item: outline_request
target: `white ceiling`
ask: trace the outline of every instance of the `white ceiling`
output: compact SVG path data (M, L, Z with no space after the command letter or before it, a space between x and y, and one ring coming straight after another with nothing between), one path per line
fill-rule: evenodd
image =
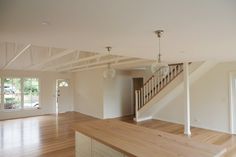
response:
M80 51L101 52L105 52L104 47L108 45L113 45L113 53L118 55L147 58L151 59L156 56L157 44L157 39L153 31L164 28L165 32L163 38L163 59L169 62L196 61L209 60L236 60L236 0L0 0L0 40L5 41L37 45L48 47L54 47L66 49L76 48ZM45 21L50 25L41 25Z

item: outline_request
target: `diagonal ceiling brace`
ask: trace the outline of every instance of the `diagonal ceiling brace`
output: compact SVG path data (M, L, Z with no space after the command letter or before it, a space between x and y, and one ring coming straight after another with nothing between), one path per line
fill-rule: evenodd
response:
M2 69L4 70L10 66L17 58L25 52L26 52L27 49L31 47L31 44L28 44L28 45L24 47L21 51L8 62L7 63Z

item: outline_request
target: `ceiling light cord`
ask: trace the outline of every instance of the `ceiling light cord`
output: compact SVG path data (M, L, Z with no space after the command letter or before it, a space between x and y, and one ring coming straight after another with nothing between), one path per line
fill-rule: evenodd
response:
M108 52L108 55L111 55L111 51L112 47L108 46L106 48Z
M164 34L164 31L162 30L158 30L156 31L155 32L156 36L157 34L158 40L158 57L156 61L156 62L153 63L150 68L151 72L155 75L159 77L163 77L167 75L169 72L169 65L166 63L162 62L161 57L162 56L161 53L161 36L163 32Z
M111 55L111 51L112 47L108 46L106 48L108 52L109 57ZM112 68L111 67L111 63L109 61L108 65L108 69Z
M112 69L111 62L108 62L107 64L107 68L104 72L103 75L105 79L113 79L115 77L116 73L115 69L113 67ZM111 55L111 52L110 52L112 48L113 47L107 46L106 48L108 52L108 55Z
M158 43L159 47L158 50L159 48L158 61L160 64L161 60L161 40L159 35L158 37Z

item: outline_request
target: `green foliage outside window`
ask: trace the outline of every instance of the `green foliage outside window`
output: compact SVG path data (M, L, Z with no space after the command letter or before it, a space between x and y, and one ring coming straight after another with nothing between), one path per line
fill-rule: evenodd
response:
M39 88L38 83L38 79L25 79L24 82L24 94L27 95L37 95L35 96L39 95L39 91L38 86Z

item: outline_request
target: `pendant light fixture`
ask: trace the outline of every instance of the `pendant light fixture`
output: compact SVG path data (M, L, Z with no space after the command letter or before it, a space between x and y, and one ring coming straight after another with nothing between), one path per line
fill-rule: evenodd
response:
M169 65L167 63L163 63L161 59L161 35L165 32L162 30L158 30L154 32L156 33L154 34L156 34L158 38L158 42L159 48L158 58L155 63L154 62L151 66L151 72L155 75L159 77L165 77L169 72Z
M111 63L108 63L107 65L107 69L104 71L103 76L105 79L113 79L115 77L116 73L115 69L111 67ZM110 50L111 52L112 47L108 46L106 48L108 52L109 56L110 54Z

